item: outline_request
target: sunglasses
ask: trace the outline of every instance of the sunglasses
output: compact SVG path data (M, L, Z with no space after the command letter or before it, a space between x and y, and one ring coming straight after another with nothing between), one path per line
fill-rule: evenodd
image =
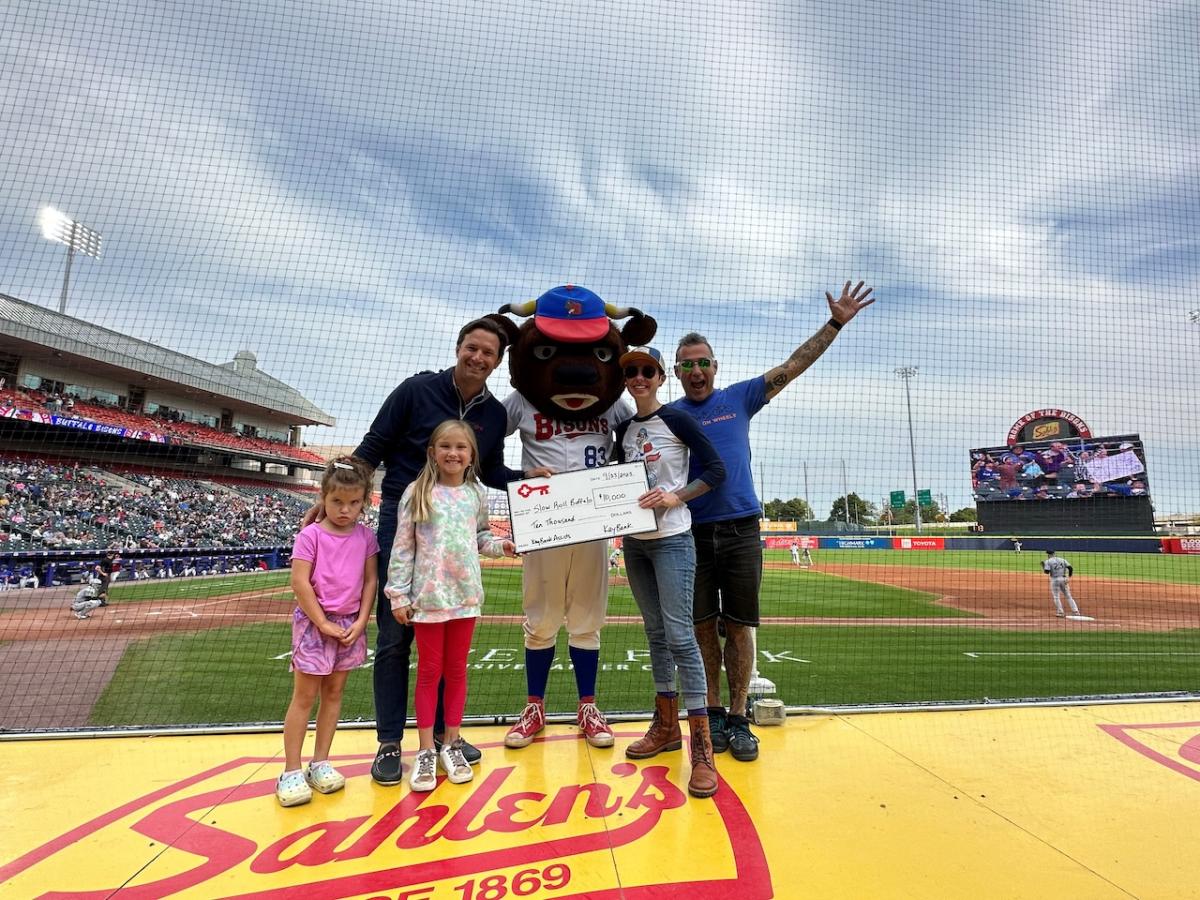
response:
M709 369L714 361L706 357L693 360L682 360L677 363L678 367L684 371L690 371L697 366L701 369Z
M631 365L624 368L624 375L626 379L632 379L640 375L647 380L651 380L658 376L659 372L657 367L649 365L635 366Z

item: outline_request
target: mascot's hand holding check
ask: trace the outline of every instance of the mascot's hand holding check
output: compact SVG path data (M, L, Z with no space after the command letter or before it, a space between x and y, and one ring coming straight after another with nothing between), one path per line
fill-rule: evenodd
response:
M503 315L492 316L508 333L511 383L515 390L504 403L508 413L508 433L521 432L524 470L562 472L605 465L612 459L615 428L634 414L631 406L620 398L625 384L618 360L631 344L647 344L656 333L656 321L635 309L613 307L585 287L566 285L552 289L530 303L503 307L499 312L532 317L519 327ZM527 747L545 726L544 700L559 631L565 624L579 698L577 722L589 745L611 748L615 738L595 700L601 629L606 613L608 589L607 546L602 540L526 553L523 564L523 599L528 704L505 738L506 747ZM613 319L629 319L618 332Z

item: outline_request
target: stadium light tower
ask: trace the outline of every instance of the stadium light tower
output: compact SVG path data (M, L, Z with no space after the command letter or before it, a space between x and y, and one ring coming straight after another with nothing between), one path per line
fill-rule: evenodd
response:
M804 481L805 501L809 511L809 517L811 518L813 514L810 500L807 459L802 460Z
M841 461L841 467L843 483L844 497L844 503L845 523L849 529L850 522L849 496L845 462L844 457Z
M915 456L915 446L911 407L910 382L918 373L918 367L910 366L903 366L895 369L895 374L904 381L908 418L908 427L910 443L910 456L912 469L915 511L915 521L916 531L919 535L922 529L918 483Z
M74 253L78 251L97 259L101 253L102 235L65 214L52 207L45 207L39 212L38 221L42 235L46 238L66 245L67 253L63 283L58 312L65 314L70 274Z

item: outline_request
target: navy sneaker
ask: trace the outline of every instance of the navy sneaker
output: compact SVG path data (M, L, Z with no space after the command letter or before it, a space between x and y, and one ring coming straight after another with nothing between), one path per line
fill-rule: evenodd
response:
M728 734L728 746L734 759L745 762L757 760L758 755L758 739L751 732L749 726L749 720L743 716L729 715L726 719Z
M454 742L469 765L474 766L478 765L481 761L482 753L478 748L468 742L461 736ZM443 741L444 735L435 735L434 739L435 751L440 754L443 746Z
M401 761L401 753L399 744L395 742L387 742L380 745L371 768L371 777L377 783L384 786L391 786L399 784L403 779L403 769Z
M708 707L709 727L713 753L724 753L729 747L728 721L725 707Z

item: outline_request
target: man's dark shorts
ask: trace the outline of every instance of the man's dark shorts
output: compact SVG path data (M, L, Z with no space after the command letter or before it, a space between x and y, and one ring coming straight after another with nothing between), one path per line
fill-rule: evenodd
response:
M696 569L694 590L693 619L698 624L720 616L728 622L751 627L759 626L759 593L761 584L763 559L758 516L753 515L744 518L692 525L692 531L696 549Z

